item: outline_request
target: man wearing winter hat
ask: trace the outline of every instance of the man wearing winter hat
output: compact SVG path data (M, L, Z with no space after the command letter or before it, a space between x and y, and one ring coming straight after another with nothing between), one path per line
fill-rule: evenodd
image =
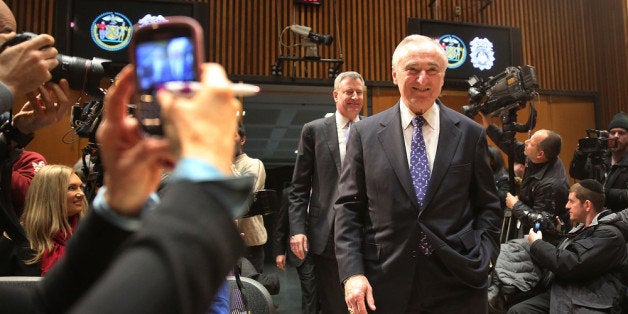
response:
M608 126L609 140L617 141L615 147L610 149L610 154L606 166L607 171L603 183L604 183L606 198L606 207L615 212L628 208L628 114L621 112L615 115ZM570 174L573 178L578 179L591 178L591 174L586 167L589 156L581 152L577 149L574 155L570 168Z

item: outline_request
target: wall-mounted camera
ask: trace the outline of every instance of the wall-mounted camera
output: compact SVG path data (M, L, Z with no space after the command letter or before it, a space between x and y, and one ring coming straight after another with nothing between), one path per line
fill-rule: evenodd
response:
M290 26L290 30L296 34L301 35L301 46L306 48L305 58L308 59L316 60L320 59L318 52L318 45L321 44L327 45L331 45L333 41L333 37L329 35L320 34L313 32L311 28L306 26L294 24Z

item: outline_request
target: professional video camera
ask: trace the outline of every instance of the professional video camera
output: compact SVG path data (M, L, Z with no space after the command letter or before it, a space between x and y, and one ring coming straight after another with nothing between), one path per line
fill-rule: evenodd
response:
M56 82L63 78L67 79L71 88L75 90L83 91L93 97L101 97L100 80L106 76L114 77L117 72L110 60L95 58L91 60L77 57L58 54L57 58L59 65L51 71L52 77L51 81ZM13 46L31 39L38 35L27 31L16 36L0 46L0 53L9 46Z
M505 71L494 77L490 77L486 82L476 76L471 77L468 81L471 86L468 91L470 98L469 103L472 105L462 106L462 113L471 118L472 118L480 112L490 116L498 116L511 109L520 108L524 106L526 102L532 99L536 96L538 87L538 81L534 66L527 65L522 67L507 67Z
M609 149L617 147L617 142L615 138L609 138L609 132L605 130L588 129L586 130L587 136L586 138L579 139L578 144L578 148L582 153L589 154L602 154L607 153Z

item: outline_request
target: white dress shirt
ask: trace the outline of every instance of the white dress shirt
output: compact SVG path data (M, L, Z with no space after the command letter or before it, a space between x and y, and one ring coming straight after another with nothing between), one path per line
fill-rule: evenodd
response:
M349 119L345 117L337 111L335 113L337 133L338 135L339 150L340 154L341 162L343 161L346 154L347 134L349 128L348 123L349 125ZM359 116L355 116L357 117L351 121L354 123L359 121Z
M440 128L440 121L439 116L440 110L437 104L435 103L422 115L426 122L422 127L422 132L425 142L430 171L430 174L433 170L433 168L438 141ZM414 127L412 124L412 120L416 116L400 99L400 104L401 122L408 164L410 167L410 154L412 138Z

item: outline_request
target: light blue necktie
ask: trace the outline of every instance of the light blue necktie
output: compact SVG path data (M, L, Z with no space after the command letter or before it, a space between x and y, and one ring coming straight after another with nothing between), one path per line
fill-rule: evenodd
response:
M420 206L422 206L424 197L425 197L429 182L430 176L429 162L428 161L425 142L422 133L422 128L426 121L422 116L416 116L412 121L414 128L411 145L410 170L413 182L413 186Z

